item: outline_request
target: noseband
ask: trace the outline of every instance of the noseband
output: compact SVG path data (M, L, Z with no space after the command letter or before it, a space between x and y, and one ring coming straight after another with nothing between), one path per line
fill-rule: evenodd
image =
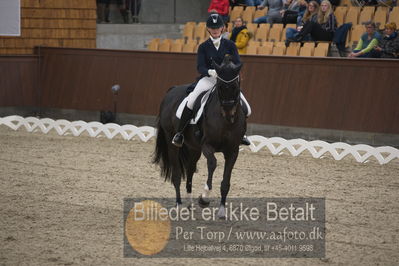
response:
M236 77L228 81L225 80L218 76L217 75L217 79L218 79L224 82L225 83L230 83L234 82L237 78L239 82L239 75L236 76Z
M235 100L222 100L220 96L219 90L218 89L218 93L219 99L220 101L222 106L224 107L236 105L238 103L240 96L240 94L239 93ZM236 77L232 79L227 81L218 76L217 75L217 79L227 84L229 84L235 82L237 80L239 83L240 79L239 75L236 76Z

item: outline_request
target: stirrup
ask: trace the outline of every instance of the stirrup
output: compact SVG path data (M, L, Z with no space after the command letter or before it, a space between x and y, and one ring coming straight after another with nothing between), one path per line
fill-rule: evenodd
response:
M173 144L178 147L179 147L179 148L183 146L184 140L184 136L182 132L177 132L173 138L172 140L172 144Z
M251 143L247 137L245 136L247 135L244 135L241 141L241 144L249 146L250 144L251 146Z

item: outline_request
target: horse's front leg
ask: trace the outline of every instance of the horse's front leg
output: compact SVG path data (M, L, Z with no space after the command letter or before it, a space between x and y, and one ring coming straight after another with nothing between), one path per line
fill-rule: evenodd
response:
M239 153L238 147L235 151L231 152L224 152L225 164L223 176L223 179L221 183L221 200L218 215L219 218L224 219L226 215L225 204L226 204L226 200L230 187L230 182L232 171L233 168Z
M208 145L204 145L203 148L203 153L207 160L208 176L207 182L206 183L204 187L204 191L200 197L199 199L199 203L201 207L205 207L209 206L210 202L210 196L212 188L212 184L213 174L215 170L217 165L217 161L215 156L214 155L215 151L214 151L213 147L212 147Z

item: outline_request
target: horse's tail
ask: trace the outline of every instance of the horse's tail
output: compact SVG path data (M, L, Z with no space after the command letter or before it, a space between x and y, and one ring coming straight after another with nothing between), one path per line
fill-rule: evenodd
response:
M165 177L165 181L171 180L172 176L173 164L173 158L169 157L168 147L168 143L166 137L164 129L161 126L158 120L157 128L157 132L156 145L153 159L152 163L160 165L161 171L161 177ZM186 159L189 155L186 147L183 147L179 149L178 155L177 160L178 158L178 165L175 165L175 167L180 167L181 178L185 179L187 169L187 165L188 161Z
M169 156L168 151L168 144L166 138L166 136L164 130L161 126L160 124L160 120L158 118L157 129L157 134L155 151L153 160L152 162L159 165L161 169L161 176L165 176L165 181L171 179L172 171L172 167Z
M186 147L183 147L179 149L172 149L171 145L171 141L167 137L168 134L172 134L174 132L168 132L168 130L162 127L161 122L161 114L167 115L164 110L165 98L161 104L160 110L157 123L157 132L156 145L153 159L152 163L160 165L161 171L161 176L165 178L165 181L169 180L173 181L172 178L173 174L176 178L181 178L185 179L186 174L188 165L188 160L186 159L190 155ZM175 115L176 110L168 111L172 112L168 115ZM168 90L168 94L171 93L171 90L176 87L173 87Z

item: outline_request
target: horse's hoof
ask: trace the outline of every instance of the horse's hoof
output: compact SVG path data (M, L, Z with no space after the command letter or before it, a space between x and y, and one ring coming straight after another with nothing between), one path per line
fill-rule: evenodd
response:
M210 205L210 201L207 199L205 199L201 196L200 195L198 202L200 207L203 208L208 207Z
M217 215L219 219L226 219L226 213L225 208L222 204L219 208L218 214Z

